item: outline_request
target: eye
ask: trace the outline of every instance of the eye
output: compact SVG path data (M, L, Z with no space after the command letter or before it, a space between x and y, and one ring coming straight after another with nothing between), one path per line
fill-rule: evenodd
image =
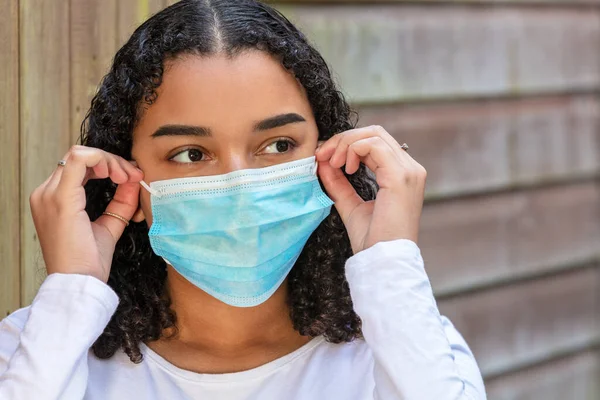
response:
M172 161L183 163L192 163L196 162L203 161L204 154L201 150L197 149L187 149L178 153L174 156L169 159Z
M289 139L282 138L273 142L264 148L263 152L269 154L285 153L291 150L296 147L296 143Z

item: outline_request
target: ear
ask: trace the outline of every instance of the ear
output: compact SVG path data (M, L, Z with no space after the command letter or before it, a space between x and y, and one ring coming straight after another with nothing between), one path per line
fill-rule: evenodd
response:
M145 220L145 215L141 207L139 207L136 211L131 219L132 221L137 223L141 222Z

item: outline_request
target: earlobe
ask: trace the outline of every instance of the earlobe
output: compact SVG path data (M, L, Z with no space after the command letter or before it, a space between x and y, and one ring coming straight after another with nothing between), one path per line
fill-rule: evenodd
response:
M132 221L137 223L141 222L145 220L145 215L141 207L139 207L136 211L131 219Z

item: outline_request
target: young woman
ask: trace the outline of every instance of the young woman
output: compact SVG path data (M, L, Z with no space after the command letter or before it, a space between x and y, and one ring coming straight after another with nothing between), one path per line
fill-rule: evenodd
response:
M0 399L291 399L415 399L485 399L482 379L471 351L449 321L439 314L416 242L425 182L425 170L381 126L356 129L351 110L335 86L324 60L290 22L270 7L251 0L180 1L142 24L118 53L93 102L82 130L82 145L71 148L49 178L31 194L31 206L48 273L32 305L5 318L0 325Z

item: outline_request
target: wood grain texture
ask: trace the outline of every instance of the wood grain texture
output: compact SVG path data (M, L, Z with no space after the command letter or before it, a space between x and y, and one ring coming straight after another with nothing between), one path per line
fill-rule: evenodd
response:
M31 192L45 180L56 167L56 163L65 154L72 142L70 111L69 16L69 2L38 0L20 0L20 52L21 56L20 69L20 109L21 203L21 304L30 303L45 275L45 270L36 233L31 216L28 198Z
M598 352L590 349L600 340L599 308L600 298L600 196L599 172L600 160L600 59L597 48L600 37L600 10L596 7L479 7L368 2L354 3L285 5L287 15L301 22L334 67L344 88L361 107L361 124L382 124L398 140L410 144L411 154L429 170L428 203L424 209L420 245L441 309L465 336L487 377L490 400L594 398L598 391ZM0 0L6 11L0 18L0 61L9 68L0 69L0 206L13 211L0 214L0 224L11 233L0 238L0 253L17 261L14 267L0 269L0 313L29 303L43 277L43 265L29 211L28 194L47 177L76 136L90 100L115 51L144 19L176 0L19 0ZM412 100L448 99L445 103L402 104ZM489 97L487 101L459 101L459 99ZM521 94L541 94L537 97L519 98ZM555 0L565 5L581 1ZM514 0L530 4L538 1ZM5 134L15 130L20 136ZM553 92L579 92L557 95ZM19 28L17 13L23 22Z
M600 102L595 95L549 97L515 100L495 100L463 103L457 102L434 105L396 105L359 108L360 126L381 125L400 142L408 142L412 156L428 169L427 195L429 199L484 192L551 182L558 182L597 176L600 169Z
M519 371L513 374L486 381L488 400L558 400L573 399L592 400L600 398L600 351L587 351Z
M90 106L90 102L102 78L108 71L117 48L117 0L71 0L70 11L71 15L70 34L71 42L70 59L71 83L70 87L71 125L72 141L76 141L79 137L81 124Z
M597 345L600 338L600 316L597 311L600 300L600 266L553 275L546 278L467 295L441 301L439 305L441 313L449 317L465 338L476 356L483 375L488 376L503 374L514 369L540 361L544 361L556 355Z
M20 264L19 243L20 221L19 149L19 51L18 0L0 0L0 7L3 11L0 15L0 78L0 225L2 229L0 236L0 255L2 255L3 265L0 269L0 319L20 306Z
M517 7L522 6L542 6L554 5L563 6L571 6L578 7L588 5L597 5L599 0L456 0L454 1L448 0L376 0L377 3L404 4L412 4L416 3L440 5L450 4L454 6L459 5L466 5L477 4L486 5L488 4L513 6ZM274 4L321 4L325 3L345 5L350 4L372 5L375 0L283 0L264 0L262 2ZM179 0L168 0L174 2Z
M436 8L434 13L430 7L373 4L368 7L353 5L312 5L280 6L281 10L306 33L333 68L344 90L355 103L378 103L429 99L473 97L572 91L597 89L600 85L600 59L597 55L597 44L600 40L600 11L549 9L533 9L450 7Z
M125 1L117 1L117 37L118 47L122 46L128 39L135 29L142 23L152 15L159 11L166 6L166 0L129 0Z
M600 257L600 185L593 181L577 184L483 196L431 204L425 207L421 223L420 244L433 286L438 296L458 293L473 288L568 268Z

